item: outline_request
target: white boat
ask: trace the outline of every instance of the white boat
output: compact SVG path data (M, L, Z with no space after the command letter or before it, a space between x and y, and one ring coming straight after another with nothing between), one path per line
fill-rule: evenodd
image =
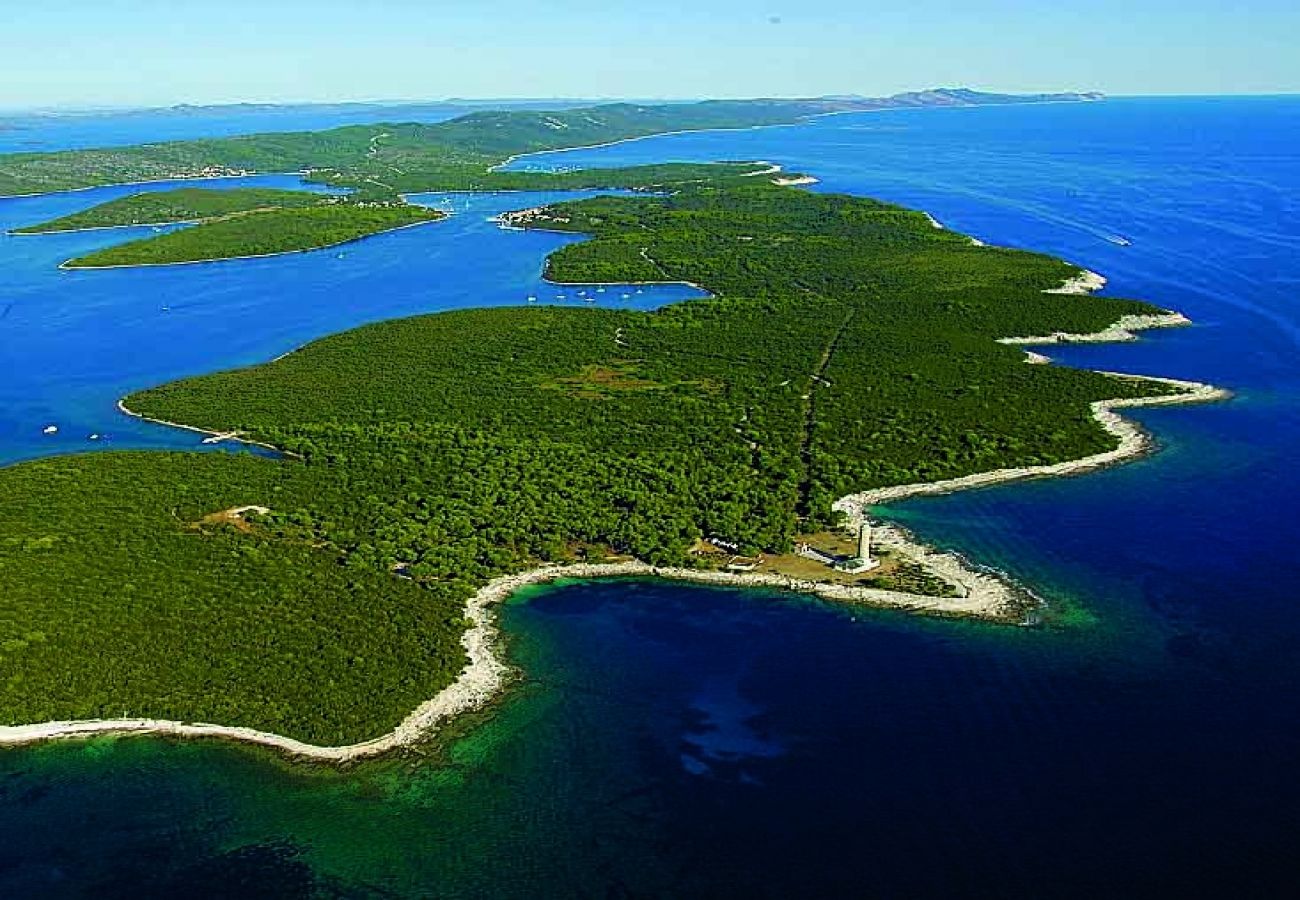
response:
M97 433L93 433L88 436L88 439L92 441L97 441L101 439L101 435Z
M58 426L52 424L47 426L43 430L43 434L50 435L56 434L59 430Z

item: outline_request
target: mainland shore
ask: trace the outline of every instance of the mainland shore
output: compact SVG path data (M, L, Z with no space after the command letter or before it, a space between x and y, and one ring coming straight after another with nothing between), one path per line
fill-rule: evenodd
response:
M260 172L252 171L224 174L201 174L185 175L128 181L113 181L102 184L48 191L37 191L25 193L0 195L0 200L52 196L90 191L113 187L126 187L158 184L176 181L198 181L240 179L276 176L305 176L311 173L307 170L281 172Z

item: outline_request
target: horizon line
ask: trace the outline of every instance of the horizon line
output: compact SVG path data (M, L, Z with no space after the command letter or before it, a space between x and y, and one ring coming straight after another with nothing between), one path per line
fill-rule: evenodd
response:
M104 114L214 109L248 106L270 109L321 106L419 106L423 105L476 106L492 104L545 103L590 104L635 103L693 103L713 101L766 101L791 102L836 99L886 100L905 95L947 90L971 90L982 93L1028 96L1057 93L1098 94L1108 99L1213 98L1274 98L1300 96L1300 88L1287 90L1212 92L1113 93L1090 89L1080 90L1003 91L953 87L935 87L904 91L888 95L844 94L769 96L737 95L659 96L516 96L341 99L225 100L206 102L182 101L171 103L117 104L47 104L36 106L0 106L0 115L81 114Z

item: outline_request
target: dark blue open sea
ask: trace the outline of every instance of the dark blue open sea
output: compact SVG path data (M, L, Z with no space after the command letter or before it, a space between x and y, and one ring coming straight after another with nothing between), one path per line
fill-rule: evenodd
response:
M1294 897L1300 814L1300 471L1300 98L1115 99L1101 104L884 112L827 117L799 127L673 136L519 161L522 166L613 165L667 160L766 159L821 177L817 190L851 191L912 205L986 241L1055 253L1110 276L1108 291L1182 309L1198 325L1124 345L1053 349L1059 363L1212 381L1236 392L1231 403L1137 413L1161 444L1160 454L1108 472L904 503L890 513L924 537L1015 575L1050 601L1044 627L1009 628L842 608L806 598L636 581L562 585L518 595L502 612L512 656L528 677L506 701L427 760L379 761L344 772L289 766L259 752L211 744L111 739L0 752L0 896L879 897ZM112 410L117 395L165 379L269 358L312 337L399 314L555 296L537 282L543 258L563 237L500 231L484 219L545 197L429 197L459 214L448 222L379 237L333 253L157 270L64 273L58 261L112 239L104 234L0 238L0 461L106 446L193 446L193 438L128 422ZM61 214L125 192L109 189L0 203L0 229ZM648 307L689 297L689 288L666 287L610 302Z

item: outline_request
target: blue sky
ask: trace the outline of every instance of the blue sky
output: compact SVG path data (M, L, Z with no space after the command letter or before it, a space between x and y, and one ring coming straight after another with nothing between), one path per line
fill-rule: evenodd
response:
M658 0L632 5L610 0L501 0L447 4L424 0L48 0L8 4L0 30L0 108L63 105L147 105L192 102L393 99L526 96L639 97L878 94L938 85L965 85L994 90L1098 89L1113 93L1300 92L1300 2L1205 0L1095 0L1089 3L1000 0L877 2L870 0Z

